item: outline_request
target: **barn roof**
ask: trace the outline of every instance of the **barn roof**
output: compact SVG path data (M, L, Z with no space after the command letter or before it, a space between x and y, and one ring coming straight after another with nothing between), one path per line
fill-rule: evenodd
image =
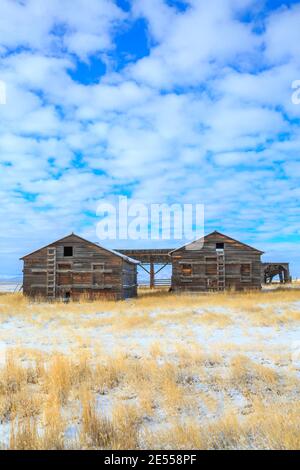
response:
M93 245L96 247L106 251L119 257L132 264L140 264L140 262L123 254L111 249L109 249L100 245L99 243L95 243L81 237L73 233L70 234L60 239L46 245L20 258L22 260L36 253L41 250L51 246L56 243L60 242L70 237L71 236L75 237L85 242Z
M259 253L263 254L264 252L244 243L239 241L224 234L218 231L214 231L210 233L199 239L186 243L186 244L171 251L170 251L169 255L175 252L193 244L201 240L205 241L207 238L212 236L213 235L218 235L230 241L237 243L242 247L243 246L248 248L258 253Z

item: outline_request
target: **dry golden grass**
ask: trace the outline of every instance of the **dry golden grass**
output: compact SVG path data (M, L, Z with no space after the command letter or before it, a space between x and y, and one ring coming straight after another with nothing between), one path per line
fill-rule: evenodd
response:
M2 371L1 400L12 400L6 412L1 411L1 422L11 422L11 429L9 447L13 449L63 449L68 447L102 449L174 448L183 449L201 448L205 449L246 448L297 448L299 444L299 429L298 414L300 410L300 403L295 399L300 389L299 378L281 375L270 368L256 363L245 356L238 355L232 359L223 377L218 366L207 368L198 362L197 356L181 349L180 353L181 361L179 369L176 363L166 362L161 365L150 355L143 359L128 357L116 358L116 365L113 359L105 358L105 380L101 384L101 393L114 393L111 416L106 415L97 402L99 387L97 383L102 374L91 358L85 358L84 362L59 355L47 359L37 381L33 384L27 381L26 367L13 365L14 381L18 386L11 387L12 375L7 374L8 366L12 361L13 350L8 356ZM166 416L161 428L154 433L144 424L155 419L157 409ZM70 443L65 436L66 427L75 420L78 430L78 439ZM247 406L234 407L234 403L225 398L234 390L247 401ZM206 407L205 416L196 418L201 403ZM78 415L69 416L75 405L79 410ZM216 383L218 394L214 395ZM212 412L213 420L208 419Z
M31 301L20 294L6 294L1 297L0 314L0 319L6 319L12 314L26 319L36 325L43 325L45 321L55 321L57 325L70 325L70 318L78 318L88 328L111 326L113 330L155 327L159 322L170 321L171 316L174 322L193 322L225 327L231 324L241 317L256 325L267 326L281 325L287 323L300 322L300 314L298 309L285 308L280 312L275 312L274 307L280 307L299 300L300 296L300 289L278 289L269 291L234 293L230 292L207 294L179 294L169 293L165 290L159 291L142 291L137 299L133 299L129 302L115 302L107 300L97 300L93 302L87 302L84 298L79 302L72 302L68 304ZM100 316L91 318L87 316L96 312L110 312L110 317ZM218 312L218 307L230 310L230 314ZM202 314L192 314L195 309L203 309ZM148 315L155 311L155 316ZM213 307L215 311L211 311Z
M19 294L1 296L0 315L0 339L8 344L12 344L12 333L22 332L15 341L15 346L7 350L0 366L0 426L10 424L10 437L2 446L14 449L138 449L143 448L174 449L236 449L240 448L283 449L300 448L299 430L300 394L299 367L292 358L292 350L287 339L283 349L284 333L300 327L300 313L297 308L300 297L298 289L266 292L226 293L210 295L174 295L163 290L159 292L143 291L140 298L125 302L97 301L92 303L82 299L76 303L64 304L28 301ZM1 329L1 322L11 323L18 321L18 330ZM233 342L232 333L243 335L243 341Z
M39 450L39 437L37 432L37 428L36 421L31 418L27 418L22 421L20 420L12 421L11 427L10 438L10 443L9 448L12 450Z
M201 422L194 419L190 419L183 422L173 422L169 428L154 432L144 432L145 447L152 449L168 448L175 449L195 449L206 450L213 449L217 450L240 449L299 450L300 446L300 430L299 415L300 407L299 403L293 404L283 403L281 408L275 405L267 405L261 404L241 421L232 409L227 411L222 417L210 423L205 420Z
M95 369L93 376L94 377L93 384L94 389L99 393L106 393L110 390L118 386L122 379L123 374L126 366L126 355L121 353L117 353L114 357L103 357L103 360L99 363L96 364Z
M64 449L65 444L64 439L64 432L67 424L65 420L62 415L62 408L57 393L52 394L50 393L45 401L41 418L41 426L43 430L43 433L40 445L41 448L55 450L60 450Z
M279 374L269 367L256 363L248 358L249 357L238 355L232 360L229 377L229 382L236 388L245 393L253 392L257 393L263 391L273 391L280 389L280 378Z
M130 448L131 449L136 449L139 447L138 440L138 427L140 419L140 413L139 408L132 406L126 406L119 404L114 407L112 419L110 419L102 415L100 410L97 409L95 397L86 389L81 394L82 413L81 436L80 440L83 446L88 448L103 449L114 449L114 450Z
M95 397L91 394L89 390L83 390L81 398L82 410L81 442L86 446L90 448L107 448L111 447L112 442L115 437L115 430L111 422L97 411Z

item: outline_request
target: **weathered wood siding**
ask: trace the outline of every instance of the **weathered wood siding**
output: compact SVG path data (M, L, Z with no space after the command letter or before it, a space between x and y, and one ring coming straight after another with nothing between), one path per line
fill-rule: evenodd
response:
M205 237L203 247L200 240L178 250L171 254L172 260L172 290L177 291L197 291L218 290L217 258L216 243L224 243L225 275L225 288L238 290L261 289L261 253L250 247L244 245L223 235L214 233Z
M123 260L122 284L123 288L123 298L127 298L136 297L137 295L137 270L136 265L134 265Z
M49 247L56 248L56 280L55 297L64 297L68 292L74 300L84 294L91 298L104 297L116 300L134 296L136 295L136 275L137 269L135 264L127 262L119 256L93 244L81 239L75 235L70 236L52 244L24 258L24 276L23 287L25 295L47 297L47 256ZM64 246L68 246L73 248L73 256L69 257L64 256Z

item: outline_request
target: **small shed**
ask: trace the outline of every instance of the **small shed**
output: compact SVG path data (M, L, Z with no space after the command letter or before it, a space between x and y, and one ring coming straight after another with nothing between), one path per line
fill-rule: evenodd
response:
M273 279L278 276L280 283L288 283L292 281L290 273L289 263L285 262L263 262L262 265L261 275L262 277L262 283L268 284L273 282Z
M172 259L172 291L222 291L226 289L242 290L255 289L261 289L261 256L263 252L217 231L215 231L200 239L169 252Z
M21 258L24 262L23 277L23 291L25 295L33 297L42 297L50 299L65 298L79 299L84 294L90 299L105 298L119 300L137 296L137 269L138 261L120 253L103 247L96 243L91 242L73 233L61 239L39 249Z

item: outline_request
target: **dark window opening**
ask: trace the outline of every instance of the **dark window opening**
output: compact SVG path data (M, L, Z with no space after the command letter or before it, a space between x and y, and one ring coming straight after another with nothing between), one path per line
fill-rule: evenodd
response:
M65 292L63 299L64 303L69 303L71 299L71 292Z
M72 257L73 255L73 247L69 246L65 246L64 249L64 257Z
M250 280L251 278L251 264L249 263L245 264L242 264L241 267L241 280Z
M216 244L216 249L219 250L219 249L222 250L224 249L224 243L220 242L219 242L217 243Z

